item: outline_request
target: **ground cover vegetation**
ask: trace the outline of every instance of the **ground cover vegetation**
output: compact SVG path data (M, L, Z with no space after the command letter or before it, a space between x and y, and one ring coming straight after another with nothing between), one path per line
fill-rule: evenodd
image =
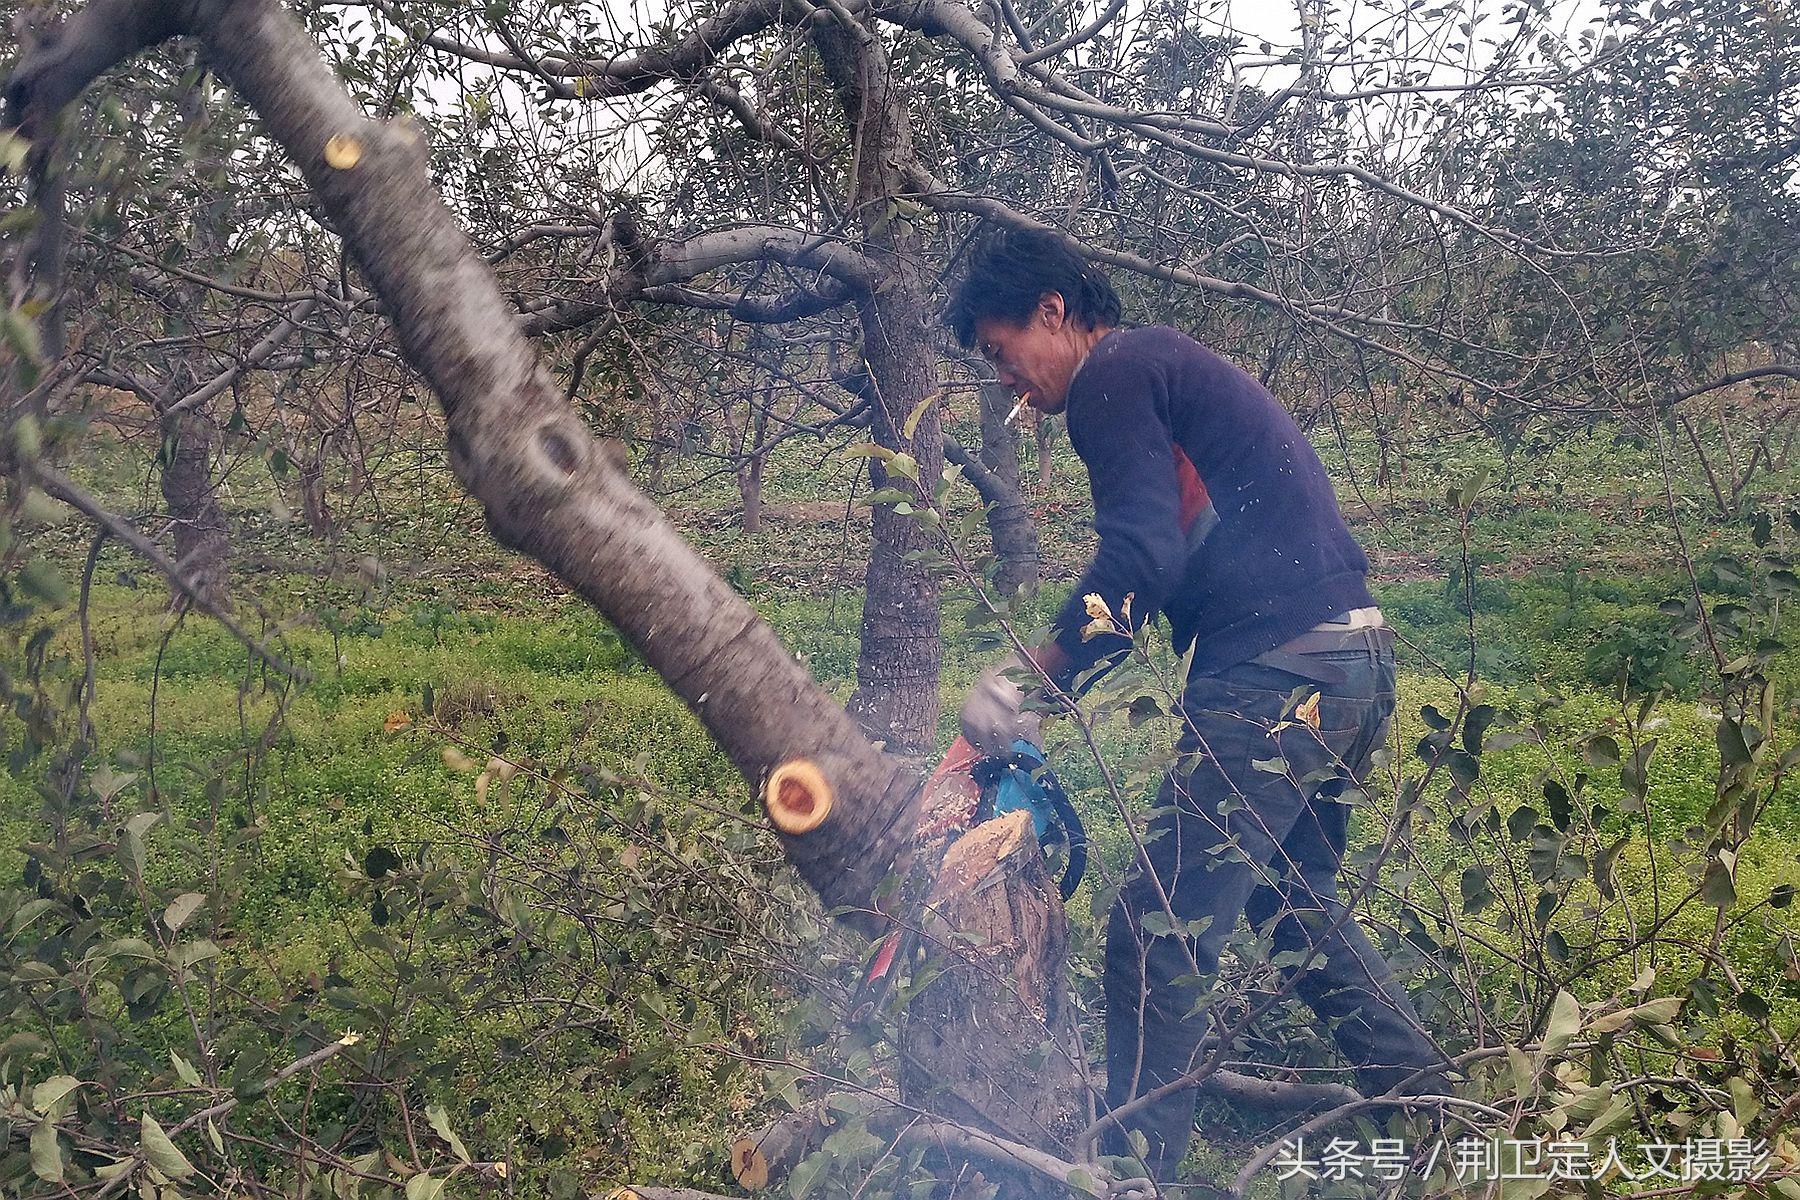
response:
M1321 448L1403 651L1398 720L1356 812L1345 893L1460 1071L1453 1093L1396 1110L1355 1093L1263 928L1239 928L1205 1002L1217 1034L1190 1080L1206 1096L1187 1173L1199 1194L1800 1195L1800 982L1795 615L1800 469L1793 460L1796 14L1779 3L1298 6L1279 33L1206 6L729 0L641 13L598 5L100 1L2 5L16 39L5 90L4 526L0 905L0 1188L19 1195L618 1196L1150 1196L1134 1160L1094 1155L1100 936L1176 734L1179 654L1147 629L1127 662L1049 727L1049 751L1093 837L1091 874L1065 909L1039 863L984 827L959 840L913 835L920 766L950 740L961 689L1004 646L1032 638L1092 550L1084 476L1053 422L1008 426L1006 396L934 321L944 277L981 227L1058 228L1118 281L1130 319L1181 325L1259 373ZM1599 1163L1609 1141L1635 1175L1468 1180L1430 1148L1458 1138L1563 1141ZM1290 1138L1402 1141L1401 1177L1275 1178ZM888 991L863 984L873 934L895 923L921 935ZM1738 1155L1734 1178L1697 1169L1695 1140Z

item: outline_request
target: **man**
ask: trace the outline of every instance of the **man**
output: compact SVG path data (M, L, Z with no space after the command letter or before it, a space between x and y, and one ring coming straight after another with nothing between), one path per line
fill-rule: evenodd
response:
M1129 1154L1129 1131L1144 1133L1152 1176L1166 1183L1188 1147L1196 1094L1179 1082L1195 1066L1207 1019L1194 1009L1240 914L1261 926L1274 919L1274 948L1310 956L1295 989L1324 1019L1368 1094L1441 1091L1443 1060L1385 961L1345 909L1337 885L1349 811L1336 797L1365 778L1394 706L1394 643L1366 586L1367 559L1345 526L1323 464L1289 415L1255 379L1173 328L1120 328L1120 304L1106 277L1054 233L1006 231L979 243L946 316L961 343L979 348L1002 384L1044 414L1066 413L1070 441L1088 468L1100 547L1031 663L991 670L972 689L961 714L965 734L978 748L1002 751L1033 722L1015 679L1047 678L1060 688L1129 645L1124 635L1083 636L1090 593L1135 622L1166 614L1178 649L1195 648L1182 702L1181 759L1163 784L1143 856L1126 882L1108 924L1105 978L1110 1153ZM1169 919L1152 927L1187 932L1150 936L1143 918L1155 912Z

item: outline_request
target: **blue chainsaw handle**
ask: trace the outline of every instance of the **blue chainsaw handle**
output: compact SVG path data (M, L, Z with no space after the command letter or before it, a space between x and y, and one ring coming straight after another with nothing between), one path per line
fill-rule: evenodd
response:
M1085 874L1088 854L1088 839L1081 819L1053 771L1048 767L1042 750L1033 743L1022 739L1014 743L1011 754L984 758L976 763L971 773L984 792L1014 770L1023 771L1042 794L1063 827L1064 839L1068 847L1068 860L1059 885L1061 896L1066 901L1072 897ZM1047 827L1040 841L1046 847L1051 840L1051 828Z

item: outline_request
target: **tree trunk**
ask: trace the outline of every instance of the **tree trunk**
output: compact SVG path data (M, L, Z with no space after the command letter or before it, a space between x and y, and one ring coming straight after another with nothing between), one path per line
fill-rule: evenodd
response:
M994 585L1004 594L1011 596L1022 588L1034 593L1040 578L1041 560L1037 531L1023 496L1019 459L1019 439L1015 428L1005 421L1014 404L1012 396L997 385L987 385L980 390L979 403L982 439L981 461L997 482L995 495L982 494L988 506L986 518L996 560Z
M951 1120L1023 1143L1067 1153L1086 1105L1072 1050L1079 1045L1065 988L1068 946L1065 914L1027 814L1021 810L978 826L948 848L928 900L921 933L935 952L928 958L942 968L908 1004L901 1041L901 1097ZM1040 1066L1028 1066L1032 1050L1051 1047Z
M308 462L290 457L296 469L297 491L302 515L310 532L316 537L328 537L333 530L335 522L332 514L325 484L326 457L331 448L331 438L320 439L318 451Z
M212 356L197 344L185 351L160 394L166 399L159 414L162 435L160 487L174 528L175 560L195 591L220 610L229 611L230 530L219 503L211 468L214 431L203 404L170 410L213 372ZM207 145L206 93L211 82L196 62L195 82L180 98L179 111L204 146L197 160L196 178L210 178L220 166L216 150ZM195 204L187 236L201 264L217 262L227 253L223 226L226 216L221 203L203 201ZM189 334L203 326L207 294L200 284L180 280L171 292L183 309L166 315L165 334ZM179 588L172 590L171 607L181 608L188 600Z
M216 609L231 610L228 574L230 554L229 532L211 473L212 427L206 418L187 410L164 417L160 487L174 527L175 560L184 576ZM181 590L172 591L171 606L181 608L187 601Z
M727 426L735 436L735 450L738 457L736 470L741 502L741 528L746 535L760 532L763 522L762 483L768 453L764 443L768 427L770 409L773 403L773 386L766 381L761 388L760 405L754 400L748 401L746 417L742 427L736 429L728 405L726 409Z
M756 534L762 529L762 481L766 458L764 452L753 452L736 468L742 506L741 529L746 534Z
M910 124L901 93L890 78L888 57L871 17L853 31L835 20L811 25L812 38L846 115L851 138L859 147L852 199L864 231L867 251L883 275L878 286L857 297L865 360L873 391L871 434L877 445L912 456L921 486L929 494L943 470L942 433L934 404L918 414L910 439L904 429L920 406L939 391L936 353L925 332L933 319L920 266L921 245L896 206L906 192L904 167L914 161ZM897 754L928 756L935 746L941 702L938 690L941 654L939 599L936 583L923 563L908 558L934 541L915 515L900 515L892 505L876 505L872 515L872 549L866 573L856 693L850 705L864 731ZM872 487L911 487L907 479L891 477L879 461L870 460Z
M48 52L20 62L6 88L26 137L38 136L95 77L136 51L188 32L203 39L211 64L261 115L268 135L287 151L382 301L407 360L428 380L446 412L451 467L481 503L497 539L539 560L598 608L695 713L746 778L760 787L790 861L829 907L848 906L843 919L863 929L878 926L874 895L896 864L907 864L920 797L918 777L908 764L875 751L748 605L682 540L655 505L630 483L621 461L588 431L547 375L492 274L430 184L423 136L407 124L369 122L346 95L297 22L274 0L97 0L71 18ZM803 764L824 787L804 794L779 788L776 768Z
M1036 418L1034 430L1036 444L1039 486L1046 488L1053 482L1053 451L1055 427L1053 418L1040 414Z

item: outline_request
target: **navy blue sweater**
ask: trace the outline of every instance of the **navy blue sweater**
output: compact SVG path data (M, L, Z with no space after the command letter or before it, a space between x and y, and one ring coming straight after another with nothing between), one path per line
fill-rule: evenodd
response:
M1061 684L1128 645L1121 635L1082 638L1085 595L1098 592L1116 615L1130 593L1134 623L1161 612L1169 616L1178 652L1195 643L1192 671L1212 674L1273 649L1331 616L1374 603L1366 586L1367 559L1342 520L1334 491L1317 454L1289 415L1253 377L1175 329L1152 327L1111 332L1095 346L1071 383L1066 411L1071 442L1089 471L1100 548L1055 622L1055 640L1072 660ZM1189 458L1210 496L1219 522L1192 553L1180 527L1176 446Z

